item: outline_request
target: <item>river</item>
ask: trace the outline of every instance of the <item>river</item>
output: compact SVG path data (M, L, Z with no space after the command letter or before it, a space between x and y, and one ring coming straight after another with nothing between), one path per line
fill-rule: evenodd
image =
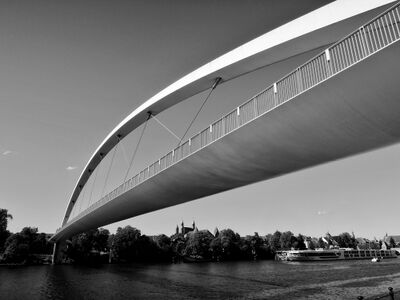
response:
M270 261L205 263L189 264L137 264L89 266L57 265L29 266L10 267L0 266L0 299L170 299L357 299L358 295L368 296L384 294L391 285L395 291L400 291L400 259L388 259L378 263L372 263L368 260L301 263L290 263Z

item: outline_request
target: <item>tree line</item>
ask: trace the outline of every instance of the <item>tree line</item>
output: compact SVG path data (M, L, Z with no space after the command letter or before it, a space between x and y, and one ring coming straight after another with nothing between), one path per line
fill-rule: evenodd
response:
M74 261L79 262L87 262L95 256L107 253L112 262L165 262L178 261L188 259L195 261L210 260L223 260L244 259L265 258L272 258L273 254L269 248L258 235L242 237L230 229L223 230L214 236L209 231L194 231L187 235L173 236L169 237L164 234L153 236L149 236L143 235L139 229L129 226L122 228L118 228L115 234L110 234L106 240L108 230L102 229L98 229L83 233L76 236L67 244L66 255Z
M213 235L207 230L195 230L186 234L176 234L169 237L164 234L153 236L142 235L139 229L129 226L118 228L115 234L111 234L105 229L97 229L82 233L74 237L67 244L65 252L68 258L76 262L87 262L104 255L103 260L109 259L113 262L155 262L188 261L217 261L240 260L273 259L277 251L292 249L306 249L305 238L302 234L296 236L290 231L281 232L277 231L262 237L257 233L242 237L231 229L217 230ZM316 248L322 245L309 245ZM328 245L323 245L324 249Z
M114 234L110 234L109 230L101 228L90 230L75 236L66 242L63 250L65 262L85 263L90 262L150 262L205 261L247 260L264 259L273 259L277 251L293 249L307 249L328 248L334 246L344 248L362 248L353 235L345 232L333 238L329 234L324 238L307 238L301 234L295 235L290 231L281 232L277 230L272 234L261 236L256 232L252 235L242 236L230 229L220 230L216 229L213 234L207 230L198 230L193 227L191 231L184 234L178 232L170 237L164 234L149 236L142 234L140 230L130 226L118 229ZM43 233L39 233L37 228L31 227L25 227L19 232L13 234L7 230L7 224L12 217L6 209L0 209L0 263L36 263L39 255L47 255L52 254L53 244L48 241L49 236ZM371 248L380 248L380 244L376 242L367 246Z
M44 233L39 233L38 228L30 227L26 227L17 233L12 233L7 230L8 221L12 219L12 215L5 209L0 209L0 263L22 263L27 264L42 263L43 259L42 256L52 254L53 245L48 240L48 236Z
M140 262L215 261L273 259L277 251L296 249L302 250L306 249L306 239L309 249L328 248L335 246L342 248L362 248L353 235L345 232L332 239L329 234L324 238L314 239L307 238L301 234L295 235L290 231L281 232L277 230L272 234L261 236L257 233L242 237L231 229L217 230L212 234L207 230L194 230L186 234L177 233L169 237L164 234L153 236L142 235L139 229L129 226L118 228L115 234L111 234L105 229L97 229L82 233L74 237L67 244L65 253L70 260L77 262L87 262L100 257L104 254L103 261L109 259L113 262ZM367 245L372 248L380 249L380 243Z

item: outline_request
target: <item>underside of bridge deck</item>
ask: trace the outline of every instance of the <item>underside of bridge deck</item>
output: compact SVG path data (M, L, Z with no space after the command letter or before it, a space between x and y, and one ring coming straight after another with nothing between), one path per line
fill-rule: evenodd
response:
M62 240L80 232L146 213L278 176L396 143L400 141L400 88L398 74L400 63L398 56L400 52L400 43L396 42L295 97L171 166L133 188L69 224L53 238L57 240ZM267 190L265 201L269 201Z

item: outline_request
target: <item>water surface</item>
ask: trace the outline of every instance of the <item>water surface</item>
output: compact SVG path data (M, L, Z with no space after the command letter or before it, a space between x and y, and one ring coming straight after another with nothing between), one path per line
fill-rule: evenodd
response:
M349 261L298 263L287 263L271 261L209 263L189 264L159 264L147 265L139 264L90 266L74 266L70 265L54 266L0 267L0 299L162 299L356 299L358 295L369 296L378 295L386 292L388 286L393 286L395 290L400 290L400 259L388 259L378 263L372 263L368 260L358 261Z

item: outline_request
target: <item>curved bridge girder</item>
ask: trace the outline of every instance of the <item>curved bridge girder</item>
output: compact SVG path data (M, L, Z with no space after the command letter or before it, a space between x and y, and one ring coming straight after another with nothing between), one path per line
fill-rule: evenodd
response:
M295 55L332 43L350 31L350 27L355 29L384 9L380 6L393 2L388 0L372 0L367 2L363 0L353 0L349 6L349 1L343 1L339 0L314 11L265 34L225 54L178 80L145 102L136 109L117 126L110 133L96 150L81 173L70 199L62 224L63 227L68 220L71 211L83 187L94 170L105 156L119 141L146 121L149 111L155 115L184 100L209 88L217 77L221 77L224 82L262 67ZM341 14L330 13L328 18L318 18L318 15L336 11L339 9L345 13ZM299 24L310 24L308 28Z

